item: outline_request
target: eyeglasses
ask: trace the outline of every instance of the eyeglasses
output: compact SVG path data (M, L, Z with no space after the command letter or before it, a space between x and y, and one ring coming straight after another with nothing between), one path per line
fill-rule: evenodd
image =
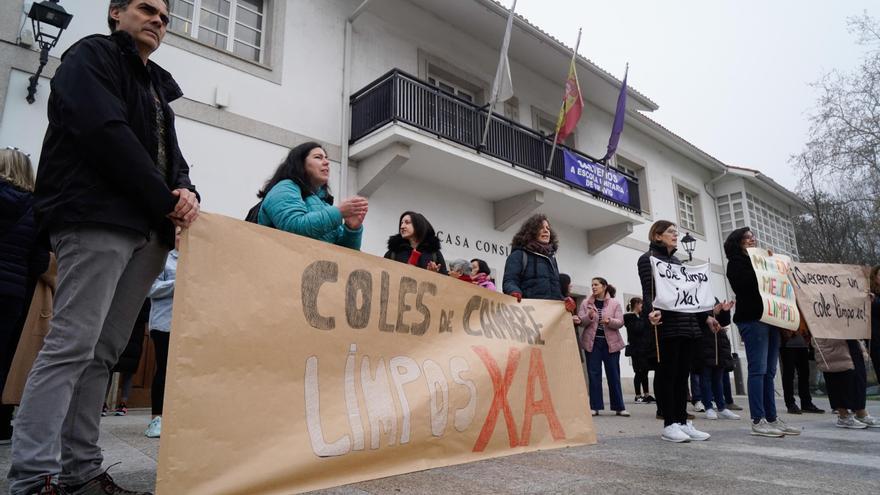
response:
M23 154L27 157L30 158L30 154L24 151L17 147L10 146L6 146L5 149L19 152Z

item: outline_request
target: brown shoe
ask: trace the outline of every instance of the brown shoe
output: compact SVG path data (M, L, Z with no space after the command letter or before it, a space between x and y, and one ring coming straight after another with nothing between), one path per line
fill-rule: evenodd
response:
M146 492L138 492L125 489L118 486L108 473L105 472L80 486L76 487L66 487L66 493L70 495L152 495L152 493Z

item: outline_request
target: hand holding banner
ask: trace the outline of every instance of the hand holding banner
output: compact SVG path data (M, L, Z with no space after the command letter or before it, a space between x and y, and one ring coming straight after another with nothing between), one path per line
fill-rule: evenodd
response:
M764 322L777 327L792 330L798 330L800 319L793 286L790 279L792 259L786 255L772 254L763 248L748 248L747 250L757 278L759 291L762 298L764 310L760 321Z
M708 311L713 309L715 301L709 281L710 265L706 264L694 266L669 263L652 256L651 263L655 287L655 296L653 302L653 308L688 313L698 313Z

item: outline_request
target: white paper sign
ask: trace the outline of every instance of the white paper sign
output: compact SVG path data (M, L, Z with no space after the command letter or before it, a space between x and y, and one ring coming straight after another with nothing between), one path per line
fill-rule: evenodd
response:
M706 264L693 266L682 265L666 262L652 256L651 260L655 289L653 308L688 313L697 313L712 310L715 301L709 281L710 265Z

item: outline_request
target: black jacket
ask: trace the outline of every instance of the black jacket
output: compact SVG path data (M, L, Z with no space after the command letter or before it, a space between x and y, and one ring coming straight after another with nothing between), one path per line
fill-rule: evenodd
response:
M189 168L179 149L174 124L174 114L168 104L183 94L170 74L151 61L144 65L129 34L119 30L109 36L94 35L83 38L63 53L61 64L52 80L48 108L49 123L43 145L36 182L35 208L38 225L43 232L76 223L107 224L134 230L148 237L151 230L156 230L168 246L173 245L173 226L165 216L174 209L177 199L170 191L179 188L194 190L189 178ZM155 88L161 102L166 132L165 147L168 164L167 176L163 177L156 165L159 141L156 129L156 111L151 86Z
M626 313L624 316L624 324L627 330L628 348L629 353L632 360L632 366L635 371L649 370L653 370L657 369L656 355L656 340L653 330L650 325L646 325L640 316L634 313Z
M505 294L511 294L515 292L521 293L524 298L536 299L563 300L559 278L559 272L555 258L536 253L520 247L515 247L507 259L505 264L502 288Z
M730 285L736 296L736 303L733 321L737 323L760 320L763 312L763 302L759 290L758 280L750 259L746 254L737 254L728 258L726 273Z
M421 254L418 261L417 266L421 268L427 268L428 263L432 261L440 266L439 273L444 274L448 274L446 263L441 252L440 239L434 236L426 239L421 242L417 249ZM404 263L408 263L409 258L413 250L411 245L408 240L403 239L399 233L390 237L387 244L388 250L383 257L391 259Z
M37 232L33 214L31 193L21 190L0 178L0 296L6 296L24 300L28 298L27 289L38 276L47 270L49 259L48 250L37 243Z
M641 316L647 327L651 329L648 316L653 310L654 285L650 257L653 256L665 262L680 265L681 261L673 253L668 252L666 247L656 243L652 243L649 250L639 257L637 265L642 288L643 308ZM701 334L697 321L697 315L673 311L661 310L661 323L658 327L659 339L679 337L694 339L699 338Z
M734 366L732 355L731 343L727 334L729 330L721 331L716 334L711 331L705 321L707 317L712 313L706 313L698 314L698 321L701 331L701 337L696 366L699 370L704 366L717 366L732 371ZM722 327L727 327L730 323L730 311L722 311L716 318L719 323Z

